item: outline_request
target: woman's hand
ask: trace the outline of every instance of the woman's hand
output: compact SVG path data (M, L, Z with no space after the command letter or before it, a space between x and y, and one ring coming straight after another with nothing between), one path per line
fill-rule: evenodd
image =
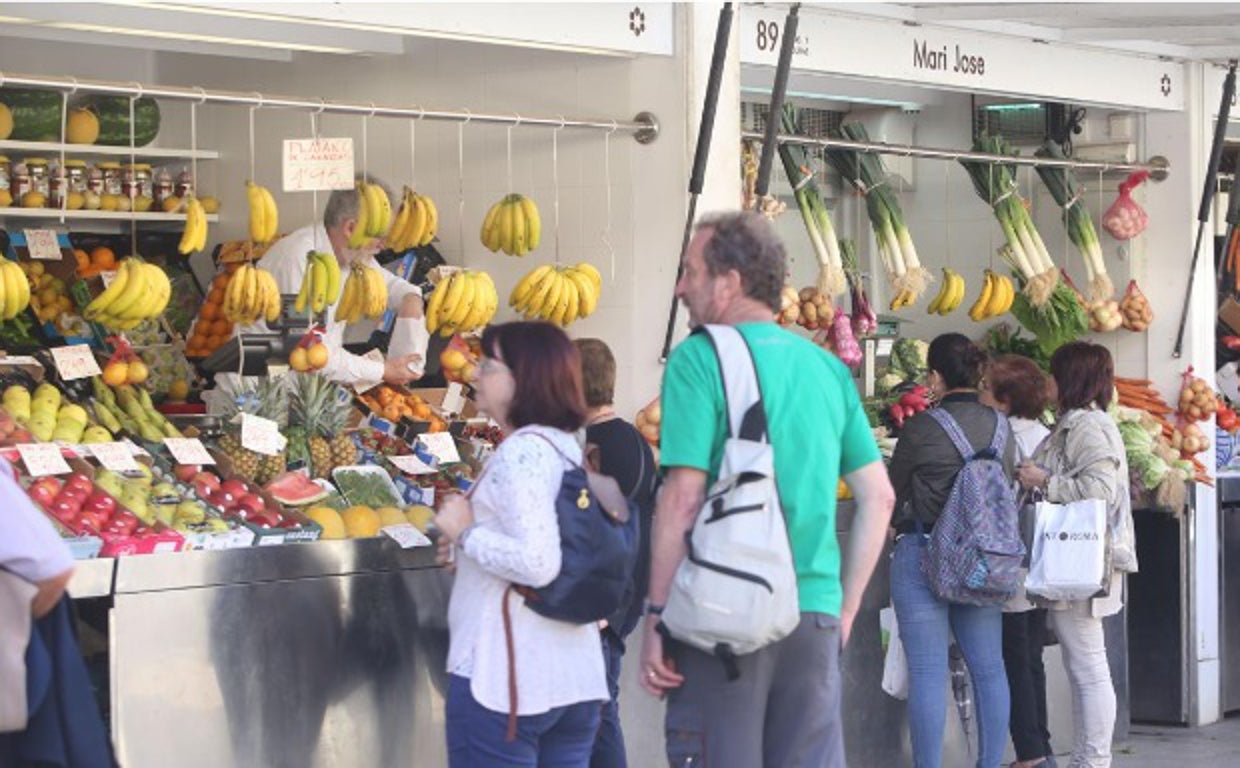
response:
M435 517L432 522L449 542L457 542L462 532L474 524L474 518L470 501L464 496L460 494L452 494L442 498Z
M1050 477L1049 473L1031 462L1024 462L1019 467L1017 473L1017 478L1023 488L1029 490L1041 488L1045 487Z

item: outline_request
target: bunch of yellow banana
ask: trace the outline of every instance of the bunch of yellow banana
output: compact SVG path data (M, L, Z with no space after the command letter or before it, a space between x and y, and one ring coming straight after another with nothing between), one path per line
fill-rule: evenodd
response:
M969 311L969 316L973 321L978 322L1005 314L1010 310L1015 296L1015 288L1010 278L1004 275L986 269L985 274L986 279L981 292L978 298Z
M546 265L536 268L519 281L510 295L509 304L530 319L539 318L565 327L577 319L587 317L595 311L601 292L601 276L595 267L585 262L573 266L565 267Z
M11 320L26 309L30 302L31 293L29 281L16 262L5 259L0 259L0 319Z
M395 252L400 253L414 247L421 247L429 244L437 233L438 223L438 211L432 199L427 196L417 194L407 186L403 190L401 206L387 236L385 244Z
M362 247L370 240L387 235L392 223L392 214L391 203L386 192L382 186L359 181L356 187L358 194L358 214L355 226L348 242L349 247L356 249Z
M927 308L927 314L938 314L942 316L946 316L959 307L963 300L966 288L963 277L950 268L943 268L942 272L943 276L942 284L938 293Z
M225 319L236 324L250 325L262 318L269 322L277 319L281 311L281 297L279 288L272 274L249 263L240 266L228 282L222 309Z
M373 319L379 317L386 311L388 298L387 286L379 269L356 263L351 268L349 276L344 284L342 297L335 313L335 320L343 322L355 322L364 317Z
M332 254L319 251L310 251L307 255L307 266L300 289L294 304L294 310L299 313L305 312L308 306L314 314L322 312L328 306L333 305L341 298L341 271L336 257Z
M189 197L186 202L186 224L178 246L178 252L184 255L205 249L208 226L205 210L202 205L196 197Z
M83 316L88 320L98 322L108 328L119 330L130 330L144 321L161 315L168 304L171 294L171 286L167 276L161 268L131 257L122 260L112 283L84 309Z
M503 251L509 255L523 256L539 246L541 239L541 220L537 207L531 199L518 194L509 194L491 207L484 220L481 230L481 241L487 249L493 252Z
M272 240L276 237L278 226L278 209L271 194L265 187L258 185L251 181L247 181L247 193L250 216L250 239L259 243L265 243Z
M889 305L890 311L896 311L913 305L918 298L918 294L908 289L905 289L898 292Z
M461 270L451 274L448 278L437 285L430 298L426 308L426 325L428 332L434 333L437 329L444 338L449 337L458 332L469 332L485 327L493 317L498 307L499 300L493 279L484 271Z

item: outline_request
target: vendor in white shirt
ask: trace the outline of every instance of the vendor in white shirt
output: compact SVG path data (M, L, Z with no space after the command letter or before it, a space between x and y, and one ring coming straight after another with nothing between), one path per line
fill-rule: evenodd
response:
M355 189L333 191L329 196L321 225L308 225L289 234L274 243L259 261L258 266L272 273L282 294L296 294L300 289L307 266L307 252L317 250L334 254L347 278L349 265L359 262L380 270L388 289L388 309L397 312L386 361L377 361L347 352L344 348L345 323L335 321L336 303L327 308L326 332L323 341L329 352L329 359L322 372L328 379L344 384L387 382L393 384L403 384L422 376L429 337L425 327L422 298L419 288L378 265L374 256L382 249L382 237L371 239L358 249L349 247L348 242L358 222L359 194ZM379 183L371 176L369 184ZM380 184L390 196L387 186Z

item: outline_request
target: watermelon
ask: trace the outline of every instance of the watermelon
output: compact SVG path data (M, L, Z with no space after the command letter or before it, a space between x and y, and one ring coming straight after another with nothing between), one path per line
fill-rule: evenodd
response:
M283 474L270 482L265 488L278 502L285 506L302 506L325 498L329 492L320 485L309 479L304 473L297 471L291 471Z
M99 134L96 144L107 146L129 146L131 141L129 116L130 98L126 96L92 95L84 99L78 106L87 108L97 116L99 123ZM145 146L156 138L160 126L160 112L157 102L152 97L141 97L134 104L134 146Z
M1 88L0 93L0 102L7 106L12 114L13 129L8 138L13 140L59 142L61 135L61 118L63 106L63 96L58 91L15 88Z

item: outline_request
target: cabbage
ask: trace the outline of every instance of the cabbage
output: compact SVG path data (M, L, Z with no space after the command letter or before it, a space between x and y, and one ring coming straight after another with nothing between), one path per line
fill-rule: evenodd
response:
M915 378L925 371L927 365L928 343L919 339L901 338L894 343L891 354L892 368L897 368L906 373L909 379Z
M1153 490L1161 483L1171 469L1165 461L1151 453L1130 454L1128 458L1130 469L1137 474L1145 490Z
M876 394L884 397L897 387L904 381L904 377L894 372L890 371L879 378L875 381L875 388Z
M1130 457L1135 453L1151 453L1154 445L1154 438L1139 422L1129 421L1122 421L1117 425L1127 452Z

